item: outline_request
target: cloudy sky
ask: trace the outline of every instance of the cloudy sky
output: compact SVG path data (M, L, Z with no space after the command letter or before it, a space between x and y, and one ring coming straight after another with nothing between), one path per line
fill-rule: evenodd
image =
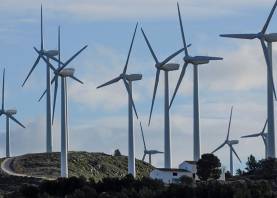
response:
M0 15L0 69L7 68L6 108L18 108L16 117L26 125L27 129L22 129L13 123L11 125L11 138L12 154L17 155L33 152L45 152L45 101L38 103L37 100L45 88L45 64L41 62L24 88L20 87L37 56L32 46L39 46L40 22L40 3L44 7L45 44L47 49L57 49L57 27L61 24L62 59L65 60L87 43L89 47L70 65L76 69L76 75L85 82L84 86L69 81L70 150L112 153L118 147L122 153L127 154L127 95L122 82L96 91L96 86L118 75L123 69L132 35L136 22L145 30L157 55L161 60L182 47L180 31L178 23L176 2L169 0L108 0L104 1L100 0L50 0L46 1L28 0L1 0ZM273 0L235 0L231 2L226 0L184 0L179 2L182 14L185 33L188 42L194 45L189 49L192 55L224 56L224 60L199 67L200 123L203 153L210 152L225 140L230 108L234 105L233 121L231 128L231 139L238 139L243 135L261 130L266 119L266 68L261 48L257 41L241 41L219 38L219 33L255 33L260 31L274 2ZM155 71L154 62L140 32L138 30L127 73L143 73L143 80L134 84L134 99L145 130L146 142L149 149L163 150L163 90L163 78L162 74L155 105L151 127L145 126L148 119L153 88ZM192 68L190 65L171 111L172 152L173 166L177 167L183 160L192 160ZM264 154L263 140L259 139L241 140L235 147L244 163L252 153L260 159ZM136 141L136 157L141 159L143 152L139 123L135 121L134 126ZM54 128L54 150L60 151L59 101ZM5 156L5 124L2 118L0 128L0 155ZM229 151L226 147L217 153L225 167L229 167ZM170 90L172 95L180 71L170 73ZM163 166L163 155L153 157L154 166ZM268 32L277 31L273 24L276 24L277 16L274 16ZM182 56L178 56L173 62L182 63ZM244 166L235 159L235 168ZM276 55L277 48L273 48Z

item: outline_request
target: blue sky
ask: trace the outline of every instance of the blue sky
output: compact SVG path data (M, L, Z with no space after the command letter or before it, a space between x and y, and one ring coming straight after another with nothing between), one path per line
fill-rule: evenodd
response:
M127 151L127 97L124 87L121 83L97 91L95 87L118 75L123 69L135 23L139 21L139 27L143 27L157 55L162 59L182 47L181 38L178 22L176 2L169 0L156 1L152 0L129 1L125 0L112 1L68 0L47 1L27 0L2 0L0 11L0 61L1 69L7 67L7 108L17 107L18 111L17 117L28 127L24 130L12 123L11 130L12 154L17 155L32 152L43 152L45 148L45 100L38 104L37 100L45 87L45 65L41 62L24 88L20 86L36 58L36 54L32 47L39 46L40 4L44 7L45 43L47 49L57 48L57 27L61 24L62 60L66 59L86 44L90 45L70 66L76 68L76 75L85 82L84 86L69 81L70 150L81 150L111 153L118 147L125 155ZM189 50L194 55L224 56L224 61L213 63L199 68L199 87L201 116L200 125L202 137L202 152L210 152L223 141L226 135L230 108L234 104L234 114L231 132L231 138L237 139L244 134L261 130L266 118L266 68L261 49L257 41L241 41L225 39L217 36L221 33L254 33L260 31L274 2L273 0L216 1L212 0L188 0L179 2L181 9L187 42L194 44ZM155 71L154 64L140 31L138 30L128 70L129 73L143 73L143 80L134 84L134 99L143 122L147 144L152 148L163 150L163 79L162 75L154 109L153 120L151 127L146 127L152 95ZM189 68L171 112L172 146L173 163L175 167L184 160L191 160L192 156L192 67ZM252 140L241 140L236 149L244 162L251 153L260 158L265 154L261 138ZM60 147L59 101L54 128L54 147L57 152ZM136 147L136 158L142 158L142 143L138 123L135 121ZM2 118L0 128L0 155L4 155L5 124ZM229 152L227 147L217 153L224 165L228 168ZM179 74L178 70L170 75L171 95ZM153 161L156 166L163 166L163 155L153 157ZM269 32L277 31L274 25L277 19L275 14L269 28ZM182 63L182 56L178 56L173 62ZM234 159L236 168L242 166Z

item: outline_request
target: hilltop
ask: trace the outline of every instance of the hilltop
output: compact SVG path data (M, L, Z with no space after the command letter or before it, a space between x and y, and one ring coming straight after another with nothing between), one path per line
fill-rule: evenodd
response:
M22 177L12 176L8 175L1 170L0 173L0 198L1 194L14 191L24 184L32 184L37 185L45 179L35 178L38 177L42 177L51 179L55 179L59 177L60 173L60 153L53 153L49 154L45 153L39 153L37 154L28 154L12 158L12 161L10 165L10 169L14 172L20 174L21 174L33 177ZM92 178L96 181L102 180L102 179L107 177L116 178L120 178L124 177L127 173L127 164L128 164L126 156L114 156L103 153L75 152L69 152L69 176L83 176L87 178ZM144 176L148 176L150 172L154 167L147 163L140 160L136 160L137 176L140 178ZM5 159L3 157L0 161L1 162Z
M76 152L69 152L69 176L83 176L87 178L92 178L96 181L101 180L106 177L123 177L127 174L127 170L128 162L126 156L114 156L103 153ZM14 158L11 164L11 168L14 172L30 176L51 178L54 179L60 177L60 153L40 153L36 154L28 154L20 156ZM140 160L136 160L136 168L138 177L149 176L149 174L154 167L147 163Z

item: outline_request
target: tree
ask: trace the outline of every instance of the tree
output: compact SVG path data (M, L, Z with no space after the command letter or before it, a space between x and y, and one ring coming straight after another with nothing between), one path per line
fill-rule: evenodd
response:
M220 177L221 171L221 165L220 161L215 155L211 154L204 154L200 157L202 158L197 162L197 174L200 179L206 181L209 179L217 179Z
M239 169L236 170L236 175L241 176L245 173L243 170Z
M232 173L231 175L230 171L226 171L228 172L225 172L225 178L226 180L232 178Z
M245 170L246 169L249 174L250 172L250 174L255 172L259 166L259 165L254 156L252 155L251 154L248 158L247 163L246 161L246 166Z
M114 156L122 156L120 150L118 149L117 148L114 152Z
M259 161L260 170L262 174L265 179L272 179L276 176L274 175L275 165L276 163L274 158L270 158L266 159Z

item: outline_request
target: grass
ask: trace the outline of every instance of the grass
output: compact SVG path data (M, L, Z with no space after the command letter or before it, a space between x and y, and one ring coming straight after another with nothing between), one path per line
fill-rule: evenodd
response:
M101 153L77 152L69 152L69 176L83 176L87 178L93 178L96 182L106 177L122 177L126 175L127 171L128 162L126 156L114 156ZM20 173L32 176L35 176L51 178L55 178L59 177L60 173L60 153L41 153L39 154L29 154L17 157L15 159L12 164L12 168L16 173ZM149 173L155 168L147 163L143 162L140 160L136 160L137 177L149 176Z

